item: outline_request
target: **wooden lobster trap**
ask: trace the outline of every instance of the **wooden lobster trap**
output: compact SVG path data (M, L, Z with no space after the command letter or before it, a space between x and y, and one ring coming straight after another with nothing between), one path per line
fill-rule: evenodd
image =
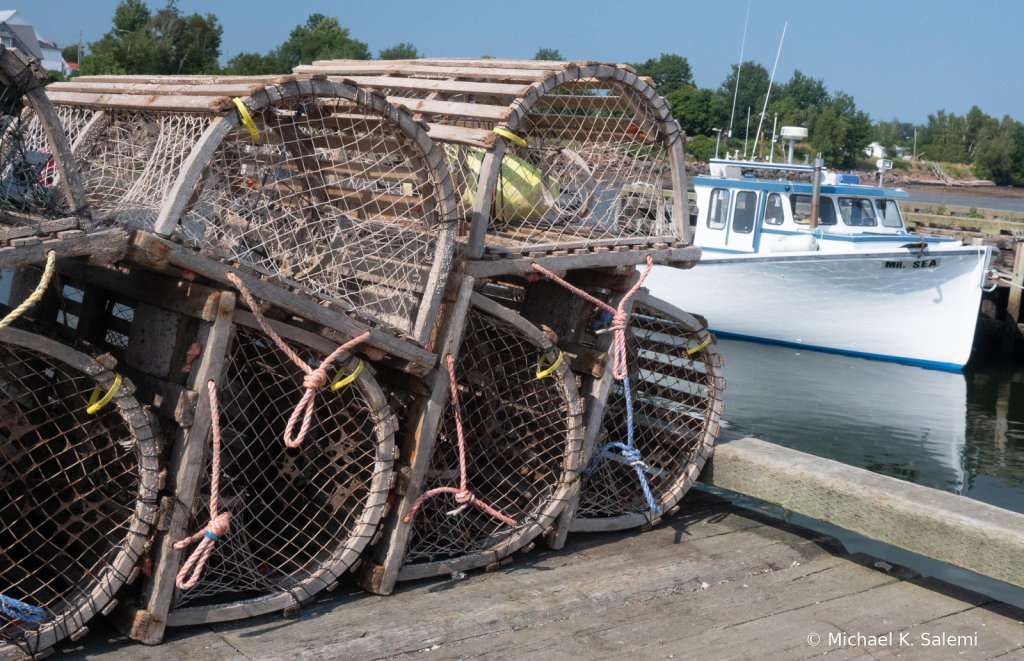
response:
M228 285L221 262L233 263L254 292L261 279L278 288L273 303L307 317L312 297L321 323L340 332L373 330L369 343L422 372L437 358L424 348L432 331L454 251L456 204L448 170L422 125L381 97L348 84L307 77L254 78L98 76L49 85L47 93L72 132L86 115L89 119L77 132L73 149L95 217L94 224L138 229L134 245L153 254L152 262L164 261ZM215 260L197 259L197 250Z
M529 260L548 258L549 269L640 264L650 253L659 264L690 260L694 254L684 246L691 237L684 201L686 188L681 131L664 99L657 95L651 80L637 76L630 66L584 62L497 60L422 59L403 61L373 62L342 60L321 61L294 69L297 73L322 74L376 89L429 124L431 137L442 145L444 158L452 170L465 224L459 234L467 241L467 257L482 263L467 265L467 273L476 277L529 271ZM560 256L576 256L570 267Z
M117 605L116 595L135 573L156 516L159 481L158 445L147 415L133 395L134 385L114 370L116 361L83 344L73 348L36 331L31 324L19 322L18 327L0 328L0 658L13 659L35 654L70 635L74 640L86 634L86 623L97 613L109 613Z
M710 454L719 431L725 380L721 375L722 357L717 353L715 338L707 331L706 322L640 290L634 301L626 334L626 348L632 412L627 410L625 382L614 381L594 441L595 445L584 475L579 495L568 513L574 516L570 531L605 531L652 524L674 508L695 481ZM643 463L631 466L616 449L626 445L634 445ZM656 507L652 508L644 491L646 485Z
M67 337L91 341L122 359L122 368L140 384L140 395L164 423L168 487L161 501L160 534L152 541L151 570L117 612L118 625L131 637L149 643L161 642L165 626L229 620L298 607L320 591L335 585L339 576L357 563L385 511L394 453L394 422L367 360L341 352L327 368L336 379L313 400L312 421L299 448L282 443L293 409L304 399L306 376L339 348L320 333L324 329L275 308L246 303L258 316L235 306L235 294L199 281L176 280L123 260L117 267L99 268L63 260L57 266L56 296L45 296L30 313ZM195 586L176 588L188 551L175 546L210 522L211 470L213 459L205 442L214 424L207 382L215 382L221 408L217 421L223 442L219 455L220 509L231 515L230 531L218 540ZM287 343L293 358L278 345L262 324Z

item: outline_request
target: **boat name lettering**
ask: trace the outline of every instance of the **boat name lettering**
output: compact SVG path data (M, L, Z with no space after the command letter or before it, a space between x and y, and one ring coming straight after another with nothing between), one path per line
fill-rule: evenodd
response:
M883 267L887 269L914 269L938 267L942 259L936 258L929 259L913 260L887 260L883 262Z

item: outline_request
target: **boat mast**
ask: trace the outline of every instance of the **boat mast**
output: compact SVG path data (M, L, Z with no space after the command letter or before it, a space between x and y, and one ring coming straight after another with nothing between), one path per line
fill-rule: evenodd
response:
M745 39L749 17L749 13L751 0L748 0L748 5L744 27L743 38L741 44L741 50L740 57L734 89L734 96L730 118L728 133L728 138L732 138L733 121L738 93L738 89L743 61L743 56L745 44Z
M776 71L779 58L785 35L786 29L788 26L788 20L784 26L782 36L775 63L771 77L768 91L765 100L759 122L758 129L755 135L760 135L761 129L765 116L768 102Z
M748 105L748 115L746 125L746 129L744 145L744 161L747 157L747 143L749 139L749 129L751 108Z

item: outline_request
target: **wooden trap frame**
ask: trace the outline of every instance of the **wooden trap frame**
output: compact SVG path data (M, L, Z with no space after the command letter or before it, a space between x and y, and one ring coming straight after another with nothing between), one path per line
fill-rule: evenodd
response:
M342 331L355 326L376 331L367 343L393 354L395 344L408 343L420 352L431 334L454 251L456 204L447 167L422 125L378 95L348 84L307 77L189 77L95 76L50 85L46 92L75 138L73 149L95 217L94 225L112 224L141 230L234 264L248 273L323 304L335 317L324 325ZM429 365L427 357L417 354L416 361Z
M123 261L115 268L94 268L64 261L57 266L62 297L55 306L44 298L35 313L72 335L90 339L124 358L124 365L146 389L146 402L169 419L170 432L181 426L165 457L171 479L161 505L161 534L154 542L152 571L117 613L117 623L130 637L152 644L162 641L164 627L236 619L274 611L293 610L322 590L333 588L342 573L358 564L386 509L394 454L394 424L387 401L373 377L373 368L362 359L343 352L330 369L332 374L353 376L335 392L326 389L315 399L314 422L304 443L298 449L286 449L281 440L290 413L302 397L304 372L266 336L255 316L235 305L235 294L194 281L174 280ZM211 378L218 384L222 440L220 480L221 509L232 513L231 531L218 541L198 584L186 591L175 588L175 578L187 554L172 545L203 528L208 521L210 460L204 443L211 426L209 395L202 386ZM321 336L318 327L271 306L265 312L269 325L313 368L339 346Z
M443 146L443 155L453 173L463 217L469 221L460 227L468 260L482 260L467 265L466 273L475 277L529 271L529 260L538 260L549 269L640 264L651 253L659 264L693 259L685 244L692 237L684 206L686 187L681 131L664 99L655 93L652 80L639 77L628 65L510 60L420 59L404 61L372 62L344 60L321 61L294 69L296 73L319 74L378 90L428 123L431 137Z
M148 416L133 395L134 385L114 372L116 361L81 344L74 348L32 330L32 323L0 329L0 594L14 602L5 601L4 606L23 603L30 611L19 619L10 613L0 614L0 659L11 659L34 655L70 635L74 641L88 633L86 624L96 613L110 613L117 603L116 594L133 575L155 521L160 478L158 442L151 429Z
M634 426L635 445L643 460L646 479L658 509L651 512L634 468L613 451L601 451L610 443L627 443L627 415L623 382L614 381L596 434L580 492L565 513L572 520L569 531L608 531L656 524L662 515L674 509L696 480L712 450L720 428L725 380L721 375L722 357L716 352L716 338L707 331L706 322L640 290L635 296L626 337Z

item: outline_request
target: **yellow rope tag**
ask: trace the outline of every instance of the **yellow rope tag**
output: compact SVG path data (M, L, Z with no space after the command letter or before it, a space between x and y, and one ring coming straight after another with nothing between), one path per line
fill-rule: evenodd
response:
M238 110L239 115L243 123L248 130L254 140L257 141L260 139L260 135L248 110L239 98L235 97L233 101Z
M693 348L687 348L687 354L691 355L707 346L711 338L710 333L706 339L703 342L697 346Z
M498 127L493 129L494 132L511 141L515 144L521 147L526 147L527 143L524 139L504 128Z
M359 362L352 374L342 378L342 376L345 372L344 368L339 370L331 384L331 390L336 391L353 382L359 375L363 369L364 363L362 359L359 359Z
M546 358L546 354L542 353L538 361L536 372L536 377L538 380L544 378L553 374L562 363L564 354L560 349L559 354L553 365L546 369L543 369L543 365Z
M101 386L97 386L92 393L86 412L89 414L95 414L104 406L111 401L119 388L122 382L123 377L119 374L115 373L115 378L113 384L104 396L100 399Z

